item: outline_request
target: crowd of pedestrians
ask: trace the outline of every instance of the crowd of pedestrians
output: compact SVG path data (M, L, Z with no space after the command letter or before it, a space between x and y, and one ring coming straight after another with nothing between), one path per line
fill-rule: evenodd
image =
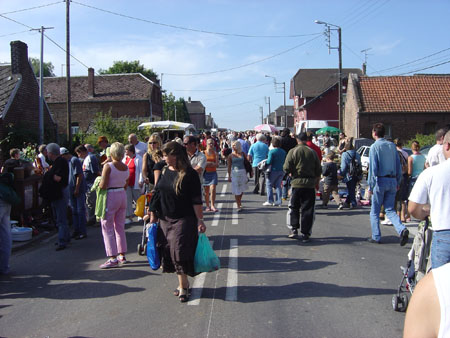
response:
M298 238L303 242L310 242L316 208L328 209L331 196L338 210L359 208L360 197L356 197L362 176L357 169L361 164L361 157L356 151L353 138L340 134L337 142L327 135L322 138L320 147L316 136L310 132L293 135L287 127L279 133L233 132L216 134L208 132L199 138L191 134L163 144L161 137L157 132L141 142L134 133L128 136L129 144L125 145L116 142L110 145L105 135L98 138L99 155L95 153L95 148L89 144L77 146L72 154L69 150L54 143L40 146L35 165L37 172L44 175L40 194L50 205L58 231L57 251L66 249L71 239L82 240L88 237L87 225L101 225L107 259L99 268L106 269L126 264L127 243L124 226L135 220L134 213L135 203L141 195L150 192L156 196L146 217L161 224L158 236L158 247L162 253L163 272L177 272L179 284L173 293L184 303L189 297L189 283L187 278L194 275L193 262L198 233L206 230L202 213L217 213L216 196L219 163L226 164L228 179L238 212L243 210L243 194L248 191L250 179L254 179L253 193L263 196L262 206L282 206L287 199L289 238ZM448 210L444 191L437 187L435 177L444 178L444 166L437 166L447 159L449 143L447 129L441 129L436 134L436 144L431 148L427 160L420 152L419 142L413 142L410 157L403 149L402 141L397 139L392 142L385 138L385 127L380 123L373 125L372 134L375 142L371 147L367 183L368 194L371 198L370 225L372 235L367 240L372 243L381 243L380 219L385 213L385 221L392 223L400 238L400 245L407 244L409 232L403 223L409 220L408 205L413 216L423 218L427 213L425 206L431 200L431 213L436 234L432 254L433 267L441 266L450 260L450 250L442 242L448 243L449 226L441 222L437 215L444 215ZM14 148L10 159L5 162L2 172L10 171L21 163ZM72 214L72 233L70 233L67 217L68 204ZM339 181L347 186L345 199L340 193ZM445 196L438 199L429 197L433 188L437 193L431 196ZM318 190L323 203L316 205ZM424 169L436 166L431 170Z

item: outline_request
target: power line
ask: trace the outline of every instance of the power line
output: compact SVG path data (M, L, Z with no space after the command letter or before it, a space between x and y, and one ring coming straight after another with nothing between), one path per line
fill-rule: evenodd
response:
M19 32L11 33L3 35L0 35L0 38L9 36L14 35L20 34L32 31L29 29L24 31Z
M18 10L2 13L0 13L0 15L6 14L10 14L15 13L27 11L35 9L42 8L50 6L61 3L66 2L64 1L59 1L57 2L51 3L43 5L37 6L32 7Z
M261 98L259 98L257 99L245 102L237 103L239 104L228 105L214 108L208 108L208 110L221 110L219 109L234 107L243 105L252 103L257 102L261 100Z
M56 42L52 39L46 34L44 34L45 37L59 48L66 53L66 50L62 47ZM69 54L72 58L88 69L88 68L91 68L85 64L77 58L71 54ZM101 75L99 74L97 73L97 75Z
M450 50L450 46L449 48L444 49L434 53L409 62L399 65L384 69L379 71L380 73L391 70L403 67L404 66L412 64L422 60L426 59L444 52Z
M76 1L72 1L72 3L106 13L125 18L161 26L182 30L215 35L228 36L244 38L293 38L309 36L313 36L318 33L301 34L289 35L254 35L242 34L219 32L211 31L192 28L163 23L131 16L129 15L123 14L100 8L82 3Z
M342 22L339 21L341 20L334 21L336 22L340 22L341 27L342 26L346 26L348 22L350 22L355 19L366 11L368 10L379 2L379 0L376 1L372 0L368 0L365 2L359 4L361 5L356 8L353 8L347 12L352 12L349 14L346 13L344 17Z
M345 28L348 28L355 25L363 19L371 15L377 11L391 0L386 0L378 6L374 8L370 11L364 15L360 17L349 21L350 22L345 25ZM376 5L380 3L381 2L378 2L374 4ZM367 8L373 7L372 5L369 7Z
M5 16L2 14L0 14L0 17L2 17L6 19L16 23L22 26L29 28L31 30L35 28L32 27L27 25L15 20Z
M181 73L182 74L168 73L164 72L164 75L177 76L193 76L208 75L225 72L234 70L242 68L259 63L263 62L276 57L282 55L300 47L318 38L322 35L322 33L318 33L315 37L300 44L283 51L268 57L258 60L245 64L238 66L220 70L200 73L185 74Z
M433 68L446 64L450 63L450 60L447 60L447 61L437 64L427 67L419 69L417 69L413 71L402 73L396 75L402 76L400 75L405 75L415 73L424 70Z
M271 84L273 83L272 82L268 83L264 83L256 85L249 86L236 88L218 89L173 89L169 91L181 91L204 92L208 92L227 91L241 90L246 89L255 88L266 85Z

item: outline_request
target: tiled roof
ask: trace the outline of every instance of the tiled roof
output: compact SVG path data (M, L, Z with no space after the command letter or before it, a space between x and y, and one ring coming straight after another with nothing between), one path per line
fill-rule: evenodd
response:
M334 69L299 69L293 78L294 84L295 95L299 95L302 94L302 97L307 98L315 97L319 95L339 81L338 77L339 73L338 68ZM349 73L355 73L362 76L362 70L357 68L344 68L342 71L342 76L347 77Z
M0 68L0 118L4 117L3 116L4 110L7 104L9 99L12 94L15 87L20 78L19 76L13 76L11 73L11 66L7 65L2 65Z
M205 112L204 108L205 108L201 101L185 101L188 113L191 115L192 114L204 114Z
M442 75L416 75L412 76L361 77L359 78L362 111L367 112L450 112L450 76Z
M118 101L125 101L148 100L150 97L153 84L150 80L138 73L132 73L128 74L106 74L94 77L95 97L90 97L88 90L88 76L77 76L71 77L71 98L72 102ZM44 79L44 96L47 103L66 102L66 77L49 77Z

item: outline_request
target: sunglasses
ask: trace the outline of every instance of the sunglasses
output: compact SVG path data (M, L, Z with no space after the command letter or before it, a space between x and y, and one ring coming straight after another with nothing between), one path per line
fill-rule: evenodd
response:
M158 144L158 142L148 142L148 144Z
M186 146L190 144L191 143L183 143L184 146Z

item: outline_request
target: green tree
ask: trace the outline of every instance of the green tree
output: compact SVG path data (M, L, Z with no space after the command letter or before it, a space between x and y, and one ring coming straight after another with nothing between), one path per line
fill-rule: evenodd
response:
M176 121L190 123L190 118L186 107L184 98L179 98L178 101L172 93L166 94L168 93L163 93L162 98L163 96L163 104L164 120L170 120L175 121L175 106L176 108Z
M44 62L43 65L43 73L44 77L53 77L55 76L54 71L54 67L51 62ZM36 58L29 58L29 60L32 66L34 74L38 77L40 76L40 59Z
M150 79L154 77L158 79L158 75L151 69L146 69L140 62L136 60L137 61L114 61L112 66L105 70L100 68L99 73L102 74L111 74L132 73L140 73L146 77Z

